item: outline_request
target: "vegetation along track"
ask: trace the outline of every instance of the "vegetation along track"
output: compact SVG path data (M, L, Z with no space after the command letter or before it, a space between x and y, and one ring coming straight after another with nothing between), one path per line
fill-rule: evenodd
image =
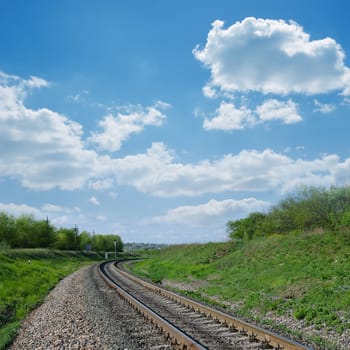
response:
M265 349L302 350L311 349L303 345L256 326L194 301L144 281L127 273L112 262L108 262L100 265L101 274L108 284L116 289L118 293L147 318L153 322L165 332L172 343L181 349L235 349L239 350L252 349L258 350Z

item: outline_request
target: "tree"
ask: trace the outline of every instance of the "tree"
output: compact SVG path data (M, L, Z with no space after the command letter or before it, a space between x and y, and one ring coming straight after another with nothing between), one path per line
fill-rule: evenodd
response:
M97 235L84 231L80 235L77 227L71 228L61 228L57 229L49 222L48 218L44 220L37 220L31 215L22 215L16 218L3 212L0 212L0 247L17 248L52 248L64 250L85 250L87 245L91 245L93 250L100 251L123 251L123 243L120 236L115 234L103 235L101 234Z
M82 231L79 236L80 250L87 250L87 246L91 245L90 246L92 249L92 236L89 232L85 231Z
M20 215L15 221L15 227L16 233L14 243L14 247L19 248L31 248L35 247L36 240L35 236L34 225L34 217L31 215Z
M33 242L33 246L36 247L44 248L48 248L53 244L54 240L54 228L49 222L47 218L46 220L34 221L33 224L33 230L32 234Z
M113 242L115 242L116 246L116 251L118 252L122 252L123 250L123 243L120 236L118 235L112 235Z
M54 248L64 250L75 250L77 246L76 240L77 240L75 228L67 229L69 228L60 228L56 233L56 239L54 244Z
M14 243L16 229L15 231L15 218L12 216L10 216L3 212L0 212L0 241L3 245L4 246L8 246L12 247Z
M350 187L344 187L340 188L332 187L330 191L328 196L329 216L329 220L332 227L335 228L339 226L343 226L347 221L346 217L348 217L350 210ZM349 225L344 225L347 226Z
M121 239L119 235L115 235L109 234L111 235L106 235L98 234L100 235L95 235L92 243L95 251L114 251L115 247L113 242L116 242L116 249L118 252L123 251L123 244Z
M251 240L253 237L265 235L264 228L264 223L267 215L257 212L253 212L246 218L234 221L229 221L226 226L230 237L233 238L243 240L243 239L247 240Z

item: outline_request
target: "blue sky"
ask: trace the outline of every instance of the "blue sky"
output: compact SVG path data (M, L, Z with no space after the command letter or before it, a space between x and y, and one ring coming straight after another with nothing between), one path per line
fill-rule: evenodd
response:
M350 6L347 1L143 1L38 1L0 0L0 210L16 215L32 214L39 219L48 217L55 226L74 227L91 232L120 234L124 241L170 243L221 241L226 239L225 222L246 216L252 211L265 211L300 185L341 186L350 184L350 144L348 135L350 106L350 46L348 16Z

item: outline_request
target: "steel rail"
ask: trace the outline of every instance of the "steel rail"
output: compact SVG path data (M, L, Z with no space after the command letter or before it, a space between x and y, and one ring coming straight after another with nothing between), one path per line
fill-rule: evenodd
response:
M102 277L106 282L110 286L116 290L120 296L137 310L141 314L163 330L166 335L171 341L171 343L179 349L184 350L206 350L207 348L182 331L177 327L170 322L166 320L157 313L151 309L141 301L129 293L121 286L116 283L108 274L105 269L106 265L112 262L105 262L99 265L99 271Z
M229 326L250 336L277 349L286 350L314 350L309 347L268 330L265 329L256 325L251 324L245 321L209 307L193 300L170 291L148 282L133 275L118 267L118 264L113 265L121 274L137 283L154 292L162 295L193 310L195 310L213 318L223 324Z

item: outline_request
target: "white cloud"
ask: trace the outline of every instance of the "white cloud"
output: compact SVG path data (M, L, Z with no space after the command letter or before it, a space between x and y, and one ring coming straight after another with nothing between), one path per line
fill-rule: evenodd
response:
M48 212L56 213L67 212L67 210L66 209L62 207L57 205L51 204L48 203L48 204L43 205L42 208L43 211Z
M53 204L47 203L42 206L40 210L42 213L46 213L46 215L50 215L48 216L55 215L53 216L60 214L65 213L63 214L68 214L76 212L80 212L80 208L79 207L69 208Z
M72 227L76 224L77 225L89 226L96 222L94 221L89 223L89 219L83 214L79 214L80 208L76 207L72 208L59 206L54 204L46 204L39 208L31 206L27 204L4 203L0 203L0 212L4 212L9 215L14 215L12 216L18 217L22 215L31 215L37 220L46 220L48 217L50 224L57 226Z
M323 114L327 114L333 112L335 109L336 108L335 105L329 104L324 104L315 99L314 102L314 107L315 105L314 112L319 112Z
M50 85L49 82L41 78L33 76L31 76L29 80L23 80L24 86L26 86L30 88L37 88L46 87Z
M233 103L229 103L222 101L219 107L216 111L216 115L211 119L205 118L203 124L203 128L207 130L237 130L252 126L256 124L256 120L252 113L252 111L243 106L237 109Z
M96 197L92 196L89 200L90 203L94 205L99 206L100 204L100 203L97 199Z
M169 181L173 178L173 174L166 169L171 166L173 158L173 152L167 149L163 143L153 143L151 147L143 154L129 155L123 158L113 159L111 166L111 170L113 170L117 183L131 185L141 192L149 192L153 186L152 183L156 187L159 182L165 182ZM144 184L146 187L142 188Z
M125 114L118 112L116 116L110 114L105 116L103 120L99 122L99 126L102 128L102 132L93 132L89 140L94 144L96 144L99 148L110 152L117 151L122 147L122 143L128 139L131 134L138 133L144 130L145 127L150 125L157 126L161 126L166 118L166 117L161 111L161 109L169 108L170 105L159 100L154 106L144 108L140 106L128 106Z
M30 91L29 86L44 86L45 84L39 79L24 80L1 72L0 77L0 173L2 177L8 177L17 178L24 187L37 190L49 190L57 187L64 190L71 190L81 188L90 182L90 187L97 189L105 189L112 185L113 168L115 163L110 157L98 155L95 151L87 149L82 137L83 133L82 126L64 116L46 108L35 110L28 108L24 105L24 99ZM135 123L139 122L143 125L156 125L162 123L163 115L154 107L150 107L141 112L126 116L120 116L121 120L131 118ZM169 108L167 104L160 102L156 102L156 107Z
M334 183L341 185L350 185L350 158L348 158L342 163L340 163L334 168L333 173L334 171L334 176L336 180Z
M81 125L56 112L44 108L36 110L27 108L24 104L24 98L30 85L38 87L46 84L32 79L27 81L0 73L0 176L18 179L25 188L37 190L49 190L57 187L64 190L82 189L85 185L95 189L106 189L113 185L125 185L134 187L138 191L164 197L175 196L194 196L206 193L218 193L226 191L286 191L301 183L315 185L350 185L350 162L348 158L341 162L337 155L326 155L312 160L294 159L268 149L260 151L256 150L243 150L237 154L227 154L215 160L205 160L195 163L185 163L177 162L175 153L163 143L155 143L144 153L130 155L120 158L100 155L96 152L88 149L83 139L83 131ZM151 112L143 120L143 125L162 123L163 118L156 112ZM237 120L233 120L232 125L247 124L247 120L238 116ZM237 108L233 105L224 107L237 113Z
M217 90L211 86L207 85L205 86L204 86L202 90L204 95L205 96L209 98L215 98L217 95Z
M297 110L297 106L294 102L290 100L286 101L279 101L275 99L269 99L261 105L257 107L256 111L259 116L260 120L264 122L268 121L277 120L281 120L284 124L288 124L297 123L302 121L302 117L298 114Z
M98 190L104 190L112 188L114 184L114 179L110 178L105 178L103 179L97 179L89 181L89 186L91 189Z
M77 103L84 102L85 98L89 93L89 91L88 90L84 90L80 93L76 93L78 94L68 96L68 99Z
M335 155L327 155L311 160L295 159L268 149L262 151L252 150L243 150L237 154L228 154L214 161L204 160L195 164L184 164L174 162L173 152L167 149L165 145L161 143L154 144L145 154L132 155L122 158L113 160L113 167L117 183L132 186L141 192L151 193L158 196L168 197L173 196L195 196L206 193L218 193L226 191L268 191L273 190L279 192L289 191L299 184L304 184L322 186L338 185L350 183L350 179L346 178L346 182L344 183L343 167L347 169L350 165L350 161L340 162L339 157Z
M303 29L300 25L292 21L288 23L283 20L259 19L251 17L235 23L225 30L223 21L217 20L212 24L212 28L208 34L206 46L202 49L197 45L193 52L194 56L207 67L211 70L211 79L204 91L209 91L216 87L223 91L256 91L266 94L270 93L281 94L297 93L316 94L339 90L346 94L350 93L350 70L344 63L345 55L340 45L333 38L326 38L319 40L310 40L310 36Z
M0 85L7 85L12 87L16 87L18 89L22 89L24 93L27 88L37 88L46 87L50 85L51 84L47 81L41 78L34 76L30 76L30 78L26 80L14 75L10 75L0 71Z
M25 204L5 203L0 203L0 212L4 212L7 214L13 215L13 216L17 217L21 215L32 215L36 218L41 218L42 216L42 212L38 209Z
M275 120L279 120L286 124L296 123L302 121L302 117L298 113L296 103L290 100L286 101L281 101L274 99L268 99L260 105L254 111L244 106L237 108L234 103L222 101L218 109L216 110L215 115L212 119L205 118L203 124L203 128L207 130L221 130L225 131L236 130L241 130L246 128L255 126L259 124L269 122Z
M155 108L164 109L162 110L170 109L172 107L171 104L168 103L164 101L159 100L155 102L154 105Z
M52 215L49 216L49 220L54 226L59 227L69 227L73 228L76 224L79 228L82 227L88 227L88 228L95 223L95 220L92 220L84 215L85 214L79 214L73 213L75 214Z
M94 152L86 149L82 140L82 126L64 116L45 108L34 110L25 107L24 102L26 95L30 92L28 88L46 86L45 82L38 78L25 80L2 73L0 77L0 175L18 178L24 187L40 190L47 190L56 187L68 190L80 188L88 178L98 174L103 159Z
M71 214L80 211L79 208L69 208L56 205L52 204L46 204L39 208L31 206L26 204L4 203L0 203L0 212L4 212L8 214L13 215L17 217L21 215L33 215L36 219L40 220L49 217L49 221L58 222L64 220L64 218L67 218L67 214Z
M197 225L206 225L218 221L224 221L228 218L239 218L245 216L254 211L264 211L270 207L270 203L252 198L247 198L240 200L233 200L231 199L219 201L213 199L208 202L207 203L195 206L182 206L168 211L166 215L153 218L153 222L160 223L171 223Z
M114 191L110 191L108 194L111 198L115 199L118 198L119 195L118 192Z

